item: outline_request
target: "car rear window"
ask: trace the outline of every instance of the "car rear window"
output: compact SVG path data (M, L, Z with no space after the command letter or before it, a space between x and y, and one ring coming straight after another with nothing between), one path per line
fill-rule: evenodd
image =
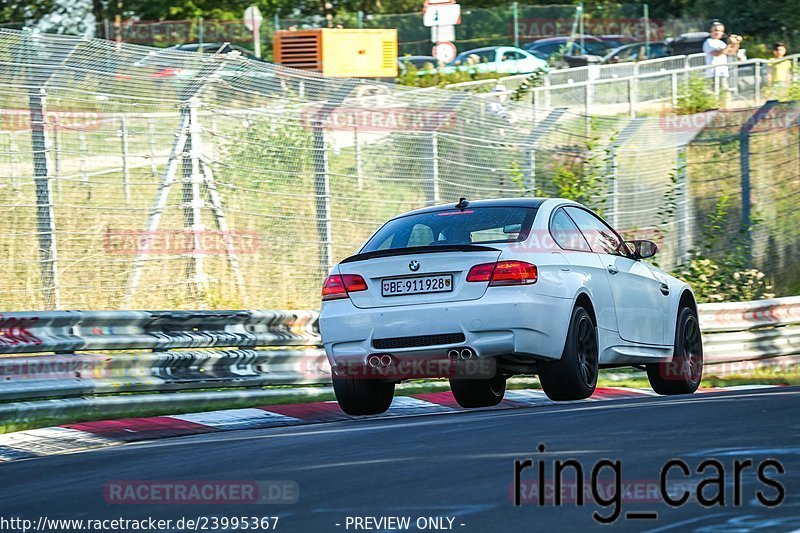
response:
M454 209L404 216L391 220L378 230L362 249L361 253L380 250L427 246L500 243L524 241L527 237L536 214L537 208L519 207L469 207L463 210Z

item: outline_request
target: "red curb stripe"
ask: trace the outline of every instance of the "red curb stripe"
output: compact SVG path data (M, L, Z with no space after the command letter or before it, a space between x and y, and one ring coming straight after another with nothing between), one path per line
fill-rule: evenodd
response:
M196 434L217 431L214 427L194 423L166 416L161 417L135 418L79 423L60 426L105 437L129 442L153 438L160 438Z
M444 392L426 393L411 395L411 397L434 404L457 409L463 409L458 404L449 390Z
M300 419L306 421L324 421L343 418L347 417L336 402L313 402L315 403L295 404L289 404L258 407L260 409L269 412Z
M624 390L615 388L597 387L591 398L614 398L637 397L649 396L648 394L631 390Z

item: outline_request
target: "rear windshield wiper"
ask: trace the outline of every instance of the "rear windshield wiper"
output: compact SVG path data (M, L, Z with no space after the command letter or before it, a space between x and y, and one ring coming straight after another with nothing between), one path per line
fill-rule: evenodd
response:
M406 255L448 252L471 252L492 251L499 252L500 250L491 247L469 244L453 244L449 245L436 245L412 247L378 250L357 254L349 257L341 261L341 263L357 262L374 258Z

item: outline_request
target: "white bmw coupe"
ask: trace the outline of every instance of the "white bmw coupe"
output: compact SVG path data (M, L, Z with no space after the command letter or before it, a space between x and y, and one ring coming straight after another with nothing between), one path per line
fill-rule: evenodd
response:
M448 376L455 400L464 408L497 405L504 396L507 377L517 374L537 374L546 395L553 400L580 400L593 394L600 368L627 366L645 368L653 389L660 394L694 393L702 377L703 353L695 299L690 286L642 260L656 254L656 243L646 240L626 241L596 213L573 201L562 199L523 198L467 201L415 210L387 221L355 255L335 266L323 284L320 332L333 372L333 383L337 400L346 414L361 415L383 413L391 403L396 382L413 377Z

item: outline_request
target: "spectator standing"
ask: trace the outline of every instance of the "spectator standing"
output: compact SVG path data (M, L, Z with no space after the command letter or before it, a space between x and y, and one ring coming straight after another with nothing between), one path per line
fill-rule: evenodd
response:
M706 77L715 80L719 80L720 90L724 92L726 97L729 90L728 77L729 79L728 57L737 55L742 38L734 34L730 35L727 43L723 40L725 32L725 26L720 22L713 22L710 28L710 37L706 39L703 45L703 52L705 55L705 65L712 68L706 68Z
M785 58L788 50L783 42L778 42L773 45L773 53L774 59L769 63L767 74L767 82L770 88L770 93L772 98L779 98L785 95L792 82L792 62Z

